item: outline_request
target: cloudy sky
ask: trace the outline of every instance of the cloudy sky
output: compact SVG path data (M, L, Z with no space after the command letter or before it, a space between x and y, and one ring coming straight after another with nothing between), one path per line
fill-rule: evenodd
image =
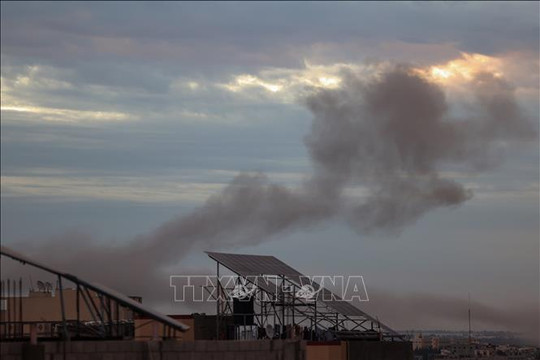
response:
M168 313L187 311L162 298L171 295L166 274L211 272L214 264L201 253L204 249L275 255L307 274L363 274L371 301L363 307L398 329L442 328L465 329L467 292L472 294L475 329L510 329L538 337L539 255L539 152L537 135L539 111L539 4L535 2L459 3L64 3L1 3L1 242L123 291L140 293ZM160 267L160 285L136 285L126 280L135 265L121 256L131 251L143 269ZM377 123L396 120L400 125L381 133ZM112 280L113 268L103 274L98 269L116 264L125 268ZM356 153L343 168L343 152L352 150ZM248 201L236 188L253 190ZM422 112L424 104L435 113ZM398 99L410 99L405 107Z

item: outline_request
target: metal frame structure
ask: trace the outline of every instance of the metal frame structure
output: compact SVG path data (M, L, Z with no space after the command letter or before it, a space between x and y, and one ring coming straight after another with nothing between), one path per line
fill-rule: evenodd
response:
M217 286L217 328L219 333L221 319L234 315L253 316L257 326L263 328L268 325L280 328L284 337L294 337L293 332L295 328L302 327L309 332L308 339L313 340L346 339L355 339L389 341L405 341L404 337L379 321L328 290L315 283L310 283L320 288L320 295L310 300L297 296L298 292L302 287L302 279L307 277L273 256L230 254L211 252L206 252L208 256L216 262ZM253 291L252 295L255 305L254 314L233 314L230 297L232 289L229 284L221 284L220 267L225 267L234 273L243 284L251 284Z
M60 301L62 319L60 323L50 322L55 326L60 325L61 338L65 340L72 338L121 338L126 335L124 323L120 318L120 308L130 309L133 313L148 317L162 325L162 338L176 337L176 331L186 331L190 328L181 322L148 308L140 303L114 290L98 284L88 282L74 275L57 270L33 260L4 246L1 246L0 255L2 255L52 274L57 277L58 289L58 294ZM67 319L65 301L63 293L64 287L64 281L70 281L76 285L76 319ZM20 318L13 321L8 318L7 322L3 321L2 325L9 329L14 328L23 329L25 324L22 320L22 307L20 307ZM86 307L94 320L91 324L81 321L80 316L82 302ZM8 332L9 337L3 339L15 339L26 336L22 330L12 333ZM9 283L7 281L7 299L10 300ZM20 284L19 290L20 296L22 287Z

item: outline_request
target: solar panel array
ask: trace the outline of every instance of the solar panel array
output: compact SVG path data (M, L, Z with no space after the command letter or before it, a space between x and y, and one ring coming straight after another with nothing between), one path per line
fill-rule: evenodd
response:
M301 277L306 278L306 276L291 267L273 256L234 254L211 252L206 252L208 256L231 270L241 276L255 276L266 275L285 276L290 280L297 284L301 284ZM370 316L346 301L342 301L340 297L331 292L330 290L323 288L322 301L323 303L342 315L351 316L361 316L374 321L376 320ZM320 286L316 283L312 283L316 289ZM331 299L332 294L335 300L324 300ZM264 287L263 290L268 291Z
M210 257L217 261L236 273L243 276L275 275L296 276L303 275L297 271L273 256L251 255L233 254L210 252L206 252Z

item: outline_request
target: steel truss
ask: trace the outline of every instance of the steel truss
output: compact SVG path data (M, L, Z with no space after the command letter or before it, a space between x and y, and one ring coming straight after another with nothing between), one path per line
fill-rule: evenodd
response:
M226 318L230 318L234 315L246 317L253 316L255 324L262 329L269 325L273 327L277 325L287 332L292 332L295 327L307 328L310 340L357 339L389 341L405 341L404 337L372 317L358 310L361 315L346 315L334 309L317 296L310 300L297 296L298 291L302 288L301 284L284 275L274 275L262 274L258 276L243 275L212 257L216 262L217 284L217 294L208 291L217 303L217 328L219 332L221 322ZM234 289L230 284L223 284L220 277L220 265L232 271L237 278L237 283L250 285L253 290L254 310L253 314L243 314L233 313L232 300L232 293ZM292 333L287 333L285 337L293 337Z
M104 339L133 337L134 327L133 314L141 315L150 318L160 325L163 338L176 337L176 331L186 331L189 327L169 317L159 313L126 296L104 286L87 282L73 275L53 269L3 246L1 246L0 254L52 274L57 277L57 292L60 299L61 321L38 322L34 321L23 321L23 311L22 306L19 307L20 315L17 319L8 317L0 322L0 340L11 340L31 337L32 328L38 324L48 323L53 330L48 332L49 337L66 340L77 338L100 338ZM72 282L76 286L75 309L76 314L74 318L67 318L64 294L64 281ZM81 316L82 305L86 307L91 316L93 321L82 321ZM7 292L5 290L4 282L2 282L2 296L9 301L15 301L10 297L8 281ZM121 311L132 312L128 319L121 319ZM21 290L19 290L19 302L21 299ZM13 328L19 331L9 331Z

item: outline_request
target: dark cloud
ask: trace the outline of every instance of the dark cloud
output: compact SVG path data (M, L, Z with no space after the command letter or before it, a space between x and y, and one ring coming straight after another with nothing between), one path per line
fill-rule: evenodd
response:
M479 107L483 110L480 131L482 135L488 138L494 137L503 139L514 136L520 138L527 138L532 139L536 136L536 132L530 120L519 106L515 98L513 86L504 79L487 72L480 72L475 78L473 84L477 97Z

